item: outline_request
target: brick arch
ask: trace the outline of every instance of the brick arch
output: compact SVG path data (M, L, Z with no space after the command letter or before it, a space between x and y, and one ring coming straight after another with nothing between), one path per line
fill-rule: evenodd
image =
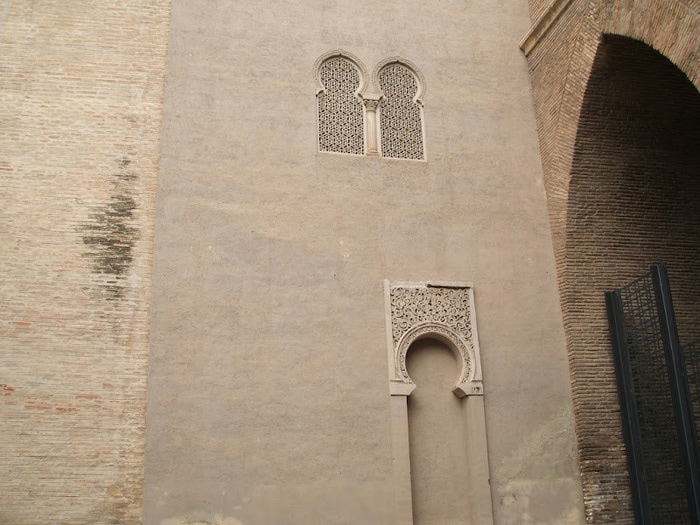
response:
M587 519L592 523L632 523L624 456L624 447L619 430L614 427L603 440L599 434L602 425L592 425L588 415L597 410L595 392L603 388L608 399L614 399L601 409L617 418L616 393L612 381L612 362L602 368L608 383L604 386L594 380L601 371L587 365L581 355L591 354L592 347L581 348L577 341L581 334L576 331L576 313L580 306L578 295L583 289L571 286L580 276L572 276L572 239L566 237L572 226L572 194L578 191L575 180L577 139L582 121L586 119L584 104L590 79L595 75L596 55L607 40L623 37L636 40L643 47L648 46L667 58L687 79L697 92L700 87L700 43L694 35L700 34L700 14L682 0L640 0L636 2L605 0L590 3L571 1L552 2L561 9L543 31L541 25L547 13L535 25L523 44L529 62L541 150L545 183L570 364L576 422ZM598 311L595 329L606 331L605 320ZM525 44L535 31L541 31L534 45Z
M561 271L561 298L567 338L583 476L591 513L600 520L620 522L620 517L629 511L629 495L625 451L621 433L617 390L603 299L604 291L621 287L646 271L651 263L666 261L674 273L672 280L677 286L677 305L691 323L700 316L694 297L700 271L696 255L700 250L700 181L700 156L695 145L700 139L700 95L684 74L662 55L643 43L626 37L606 35L599 47L580 115L568 189L566 225L565 265ZM690 334L687 343L699 338Z
M540 89L535 85L535 98L546 188L555 255L559 268L565 260L565 231L568 190L574 144L584 96L598 47L606 34L624 36L643 42L666 57L679 68L700 91L700 39L694 36L700 33L700 13L683 0L638 0L632 3L613 0L599 0L586 9L580 8L572 17L575 22L559 32L556 23L538 44L538 50L527 51L533 78L537 76L535 69L544 70L540 63L546 60L553 48L565 48L569 52L564 69L558 61L555 66L566 72L551 91L559 90L559 94L549 93L546 100L537 101L537 93L548 91L546 86ZM565 21L568 11L576 11L576 1L559 17Z
M601 32L632 38L641 41L666 57L700 90L700 39L696 38L700 31L700 13L697 2L695 8L690 6L691 2L680 0L636 0L632 2L601 2L605 6L600 8L599 19Z

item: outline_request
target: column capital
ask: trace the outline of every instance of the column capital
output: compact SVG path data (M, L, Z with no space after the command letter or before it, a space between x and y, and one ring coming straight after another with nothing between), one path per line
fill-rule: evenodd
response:
M360 96L367 110L376 111L377 108L382 100L383 100L384 96L380 94L368 93L361 93Z

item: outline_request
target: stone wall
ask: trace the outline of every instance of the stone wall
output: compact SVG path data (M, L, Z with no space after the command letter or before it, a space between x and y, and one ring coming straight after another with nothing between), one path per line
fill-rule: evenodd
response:
M383 280L474 282L483 371L493 513L496 523L581 522L583 515L575 449L571 395L546 206L526 64L516 46L531 21L524 2L498 6L450 1L438 6L418 0L380 6L368 0L347 5L327 2L183 1L165 1L0 2L0 105L4 212L0 220L3 326L0 522L15 525L40 522L74 524L131 523L152 522L383 524L391 522L394 497ZM350 51L370 68L397 55L411 61L424 78L425 161L318 153L314 61L337 48ZM145 482L143 472L147 367L149 376ZM546 168L559 159L542 140ZM567 79L552 73L552 98Z
M483 371L490 482L496 523L577 523L583 520L565 347L526 62L517 46L530 21L525 3L403 2L283 2L182 0L173 3L156 231L148 409L144 519L146 523L210 522L296 524L304 523L385 525L393 520L395 478L390 419L384 281L471 281L474 286ZM410 61L424 78L425 161L318 152L315 61L335 51L364 63L369 91L378 92L370 73L377 64L397 56ZM447 480L460 480L455 471L443 473Z
M0 217L0 291L2 355L0 362L0 523L12 525L39 523L139 523L141 514L149 303L157 163L170 1L96 1L78 2L0 1L0 162L2 206Z

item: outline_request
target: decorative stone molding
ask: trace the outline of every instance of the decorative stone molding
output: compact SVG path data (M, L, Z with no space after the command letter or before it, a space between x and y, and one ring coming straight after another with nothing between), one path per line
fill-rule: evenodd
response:
M456 468L467 468L465 491L471 515L463 518L470 523L493 523L491 500L483 391L475 313L473 288L471 284L458 282L426 282L422 283L390 282L385 279L385 304L389 374L394 491L394 514L392 522L396 525L413 525L408 398L416 387L406 369L406 357L410 347L416 341L429 338L437 340L448 346L454 353L460 366L460 374L452 393L459 397L465 419L463 438L468 450L466 465L456 465Z
M370 95L364 94L362 98L366 108L369 111L376 111L382 98L381 95Z
M453 351L460 365L460 374L453 391L459 397L474 395L483 395L479 350L477 341L474 308L473 287L467 283L390 283L386 281L385 288L388 312L387 327L388 336L390 389L392 395L410 395L415 386L406 369L406 356L411 345L417 340L431 338L441 341Z
M361 95L365 108L366 130L366 151L368 156L379 156L378 133L378 129L377 110L382 100L382 95L365 93Z
M316 86L319 151L324 152L386 157L399 159L425 160L425 135L422 98L425 91L425 82L421 73L411 62L400 57L392 57L379 62L371 77L361 60L350 52L338 49L321 55L314 64L313 73Z
M317 85L321 86L317 91L318 143L319 151L360 155L365 154L366 148L364 106L359 94L366 84L367 76L358 60L340 51L326 54L318 60L315 72Z
M426 91L426 83L423 75L414 63L400 56L395 56L383 60L378 63L373 70L372 75L372 82L374 86L380 86L380 72L386 67L393 64L399 64L410 70L417 79L418 89L414 100L418 105L423 106L422 100Z
M527 57L544 36L559 19L572 3L572 0L554 0L552 3L536 22L521 42L520 47Z
M325 62L334 58L342 58L349 61L356 66L360 73L360 83L358 91L358 94L367 90L370 77L367 69L362 61L356 55L344 50L338 49L325 53L319 57L314 64L313 69L313 74L317 89L317 95L324 92L325 90L320 74L321 70L321 65Z
M425 82L415 66L407 61L398 57L392 57L379 63L373 74L373 83L377 86L384 96L379 112L379 127L381 131L381 151L383 157L400 159L417 160L425 160L423 113L422 97L425 89Z

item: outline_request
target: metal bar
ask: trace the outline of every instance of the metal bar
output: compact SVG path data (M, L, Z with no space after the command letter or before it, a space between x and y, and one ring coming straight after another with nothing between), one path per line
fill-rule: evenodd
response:
M688 502L691 518L694 524L700 524L700 468L698 448L689 389L686 374L684 359L678 336L667 271L664 264L656 264L651 266L651 272L655 294L671 389L671 393L676 417L681 451L686 473L686 482L688 494Z
M636 523L642 525L652 524L650 501L644 465L641 435L634 389L631 362L627 346L622 303L619 291L605 292L605 296L615 365L618 380L618 384L622 416L623 431L626 443L630 480L633 497L633 505Z

